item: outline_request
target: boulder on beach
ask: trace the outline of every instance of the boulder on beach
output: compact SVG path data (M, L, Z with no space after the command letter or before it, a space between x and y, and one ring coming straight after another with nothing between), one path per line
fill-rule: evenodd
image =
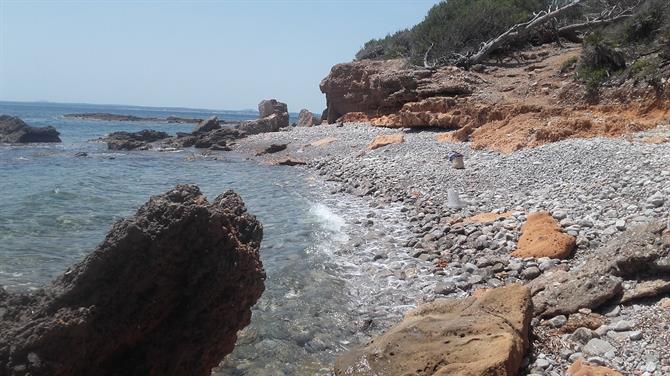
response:
M27 294L10 293L0 289L0 374L8 376L30 375L34 376L145 375L151 376L178 375L205 376L233 349L238 331L250 323L251 308L263 292L265 275L259 256L259 249L263 231L260 222L247 212L242 199L232 191L224 192L210 203L194 185L179 185L163 194L153 197L131 217L117 222L102 243L86 259L72 267L44 289Z
M33 127L28 125L24 121L17 117L6 115L0 115L0 143L60 143L59 133L53 126L41 127Z
M247 134L254 134L279 131L281 128L285 128L289 126L289 115L287 105L274 99L267 100L263 100L258 105L260 119L245 121L235 127Z
M525 223L522 227L521 232L516 251L512 252L512 256L521 258L530 257L534 257L538 258L545 257L561 259L569 258L576 244L576 238L563 232L558 222L547 212L535 212L529 214Z
M619 372L614 370L603 366L593 365L586 363L580 358L575 361L568 369L568 375L571 376L624 376Z
M508 286L485 291L480 296L457 300L439 300L421 306L407 314L403 321L369 343L366 347L346 353L336 360L335 373L339 376L364 376L383 375L387 376L417 374L417 370L426 375L517 375L529 343L528 335L532 313L530 291L521 285L512 284Z
M164 132L147 129L137 132L128 132L124 131L114 132L101 139L100 140L106 143L109 150L147 150L151 148L151 143L168 138L170 136L165 132Z
M310 111L307 109L302 109L299 114L297 124L298 127L309 127L317 125L319 122L318 118Z
M404 135L401 133L397 133L399 134L382 135L375 137L371 143L367 146L370 150L374 150L388 145L395 144L404 143Z

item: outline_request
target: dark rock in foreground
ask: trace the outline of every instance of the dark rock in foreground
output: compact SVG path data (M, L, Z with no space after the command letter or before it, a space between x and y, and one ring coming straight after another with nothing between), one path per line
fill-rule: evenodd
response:
M164 194L153 197L131 217L116 223L101 245L84 260L67 271L46 288L31 295L9 294L0 288L0 375L64 376L115 375L207 375L234 347L237 331L248 325L251 315L250 308L263 293L265 275L258 255L263 228L255 217L247 213L241 198L230 190L209 203L196 186L180 185Z
M6 115L0 115L0 143L56 143L61 142L58 131L53 126L43 127L31 127L22 120L20 118Z
M138 149L143 150L147 150L151 148L150 143L168 138L169 136L166 132L162 132L153 130L143 130L138 132L125 132L127 131L114 132L101 139L104 142L106 142L109 150L134 150Z
M202 121L202 119L184 118L173 116L168 116L167 118L145 117L140 117L132 115L126 115L106 113L77 113L73 114L66 114L62 117L83 120L115 121L134 122L162 122L184 124L194 124Z

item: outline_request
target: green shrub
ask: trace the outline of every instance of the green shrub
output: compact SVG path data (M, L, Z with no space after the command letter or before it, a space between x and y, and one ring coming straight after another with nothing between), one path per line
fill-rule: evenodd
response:
M636 43L652 39L668 20L668 5L667 0L650 0L645 3L644 7L631 18L625 22L623 30L623 41L627 43Z
M571 57L563 62L561 65L560 72L562 73L566 73L571 70L576 66L578 59L577 57Z
M502 33L514 24L528 20L534 12L546 7L549 0L447 0L439 3L432 7L423 21L410 29L400 31L381 39L375 39L367 42L356 55L356 59L382 59L398 57L409 57L417 63L422 61L425 52L433 43L430 58L449 56L452 52L464 53L477 50L482 42L486 41Z

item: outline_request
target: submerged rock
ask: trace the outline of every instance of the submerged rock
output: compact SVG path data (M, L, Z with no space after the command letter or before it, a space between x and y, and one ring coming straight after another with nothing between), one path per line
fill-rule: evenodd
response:
M103 138L100 140L106 143L109 150L134 150L138 149L143 150L151 149L151 143L157 141L165 139L170 136L165 132L164 132L147 129L137 132L125 132L127 131L114 132Z
M265 276L259 256L262 227L256 218L248 213L241 198L230 190L209 203L196 186L180 185L164 194L153 197L130 218L117 222L97 249L80 263L72 267L43 290L30 294L9 294L0 288L0 374L10 376L26 375L39 376L138 375L207 375L234 347L237 331L249 324L252 306L263 293Z
M432 375L517 375L528 345L528 333L532 315L530 291L521 285L510 285L505 287L489 290L479 296L458 300L440 300L421 306L407 314L403 321L381 336L374 339L364 348L346 353L337 360L335 368L336 375L383 375L387 376L415 374Z
M0 115L0 143L60 143L59 133L53 126L41 127L34 127L30 126L20 119L21 118L5 115Z

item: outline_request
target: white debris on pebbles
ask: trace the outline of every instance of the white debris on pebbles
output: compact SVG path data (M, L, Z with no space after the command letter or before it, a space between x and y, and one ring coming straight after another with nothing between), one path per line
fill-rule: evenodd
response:
M369 214L347 219L358 229L352 239L352 255L345 255L365 272L365 276L349 275L351 294L358 295L361 320L377 320L366 334L373 335L384 329L411 306L440 297L458 297L472 294L475 289L495 287L515 282L524 283L555 267L570 269L583 265L590 253L622 231L656 219L667 220L670 216L670 144L649 144L618 139L584 139L568 140L506 155L473 149L462 143L437 143L434 132L405 132L405 142L370 151L366 147L375 136L400 131L347 123L341 127L329 125L256 135L238 141L235 150L250 155L269 144L287 143L288 149L263 160L290 155L307 161L310 169L329 185L333 204L347 210L347 197L356 196L355 203L368 206ZM606 327L592 331L595 349L606 350L591 354L585 354L587 344L576 343L565 335L550 335L550 325L534 320L537 335L524 372L528 374L564 375L568 366L578 357L619 370L625 374L670 375L670 309L651 304L624 306L608 313ZM576 237L577 247L573 257L567 260L537 259L519 259L508 256L514 249L527 213L540 210L549 211L567 233ZM512 213L489 223L465 223L458 221L478 213ZM468 205L463 209L447 208L447 192L453 188ZM448 157L451 150L465 155L465 169L452 169ZM559 328L565 321L560 317L549 324ZM374 281L363 289L361 277ZM311 145L322 138L329 140L315 146Z

